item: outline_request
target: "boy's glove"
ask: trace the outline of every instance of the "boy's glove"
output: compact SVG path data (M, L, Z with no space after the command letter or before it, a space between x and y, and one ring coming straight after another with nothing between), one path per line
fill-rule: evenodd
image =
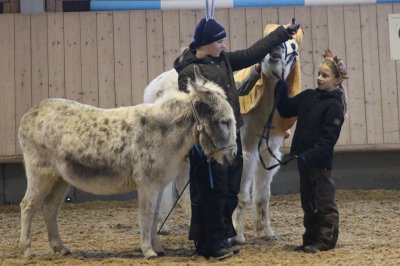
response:
M292 17L292 23L287 27L289 28L286 28L287 33L291 36L292 36L297 33L298 30L301 26L301 24L297 24L294 17L293 19Z

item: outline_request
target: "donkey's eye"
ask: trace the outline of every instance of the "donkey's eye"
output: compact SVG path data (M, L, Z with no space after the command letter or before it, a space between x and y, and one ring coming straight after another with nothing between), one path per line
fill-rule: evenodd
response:
M227 126L227 128L230 124L230 120L222 120L219 122L223 125Z

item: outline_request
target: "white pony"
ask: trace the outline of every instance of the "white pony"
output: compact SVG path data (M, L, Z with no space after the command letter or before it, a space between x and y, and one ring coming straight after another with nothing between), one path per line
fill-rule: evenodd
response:
M257 237L273 238L275 236L270 224L268 212L271 182L279 167L277 167L270 171L265 170L260 163L258 148L259 135L263 132L263 126L272 110L274 98L274 88L278 76L286 80L292 96L300 91L300 66L298 53L303 33L300 29L294 37L283 44L274 48L264 59L262 63L262 75L248 96L240 98L241 110L245 124L240 128L243 148L244 166L239 196L239 204L233 215L233 222L238 235L232 240L238 244L245 244L244 229L244 208L250 204L251 198L255 207L255 229ZM178 73L172 69L158 76L145 88L144 97L144 102L153 102L164 94L170 89L177 89ZM280 149L284 139L288 134L287 130L293 125L294 120L283 120L276 111L269 139L269 146L279 160L281 156ZM178 185L178 191L182 190L183 186L188 180L189 166L187 162L182 162L182 172L178 173L178 179L185 178ZM264 141L259 151L267 166L278 162L270 155ZM172 184L165 192L163 203L166 210L160 211L164 214L171 209L172 199L166 195L171 195ZM251 67L235 73L235 80L239 83L250 73ZM274 24L268 24L263 32L266 36L280 25ZM184 200L183 205L187 211L190 203ZM185 199L189 198L187 193Z

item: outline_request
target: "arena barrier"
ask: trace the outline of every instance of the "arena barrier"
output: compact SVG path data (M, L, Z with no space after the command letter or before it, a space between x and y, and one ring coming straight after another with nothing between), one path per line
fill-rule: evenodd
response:
M185 9L204 9L204 2L199 0L90 0L90 9L93 11L106 11L129 10L162 10ZM261 7L284 6L312 6L343 5L366 4L400 3L400 0L217 0L215 3L215 8L242 8Z

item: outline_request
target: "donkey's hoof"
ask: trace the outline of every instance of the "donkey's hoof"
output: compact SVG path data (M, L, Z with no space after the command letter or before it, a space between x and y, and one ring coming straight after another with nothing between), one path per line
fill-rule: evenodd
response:
M147 250L149 251L144 252L144 256L146 259L150 259L158 257L157 253L152 250Z

